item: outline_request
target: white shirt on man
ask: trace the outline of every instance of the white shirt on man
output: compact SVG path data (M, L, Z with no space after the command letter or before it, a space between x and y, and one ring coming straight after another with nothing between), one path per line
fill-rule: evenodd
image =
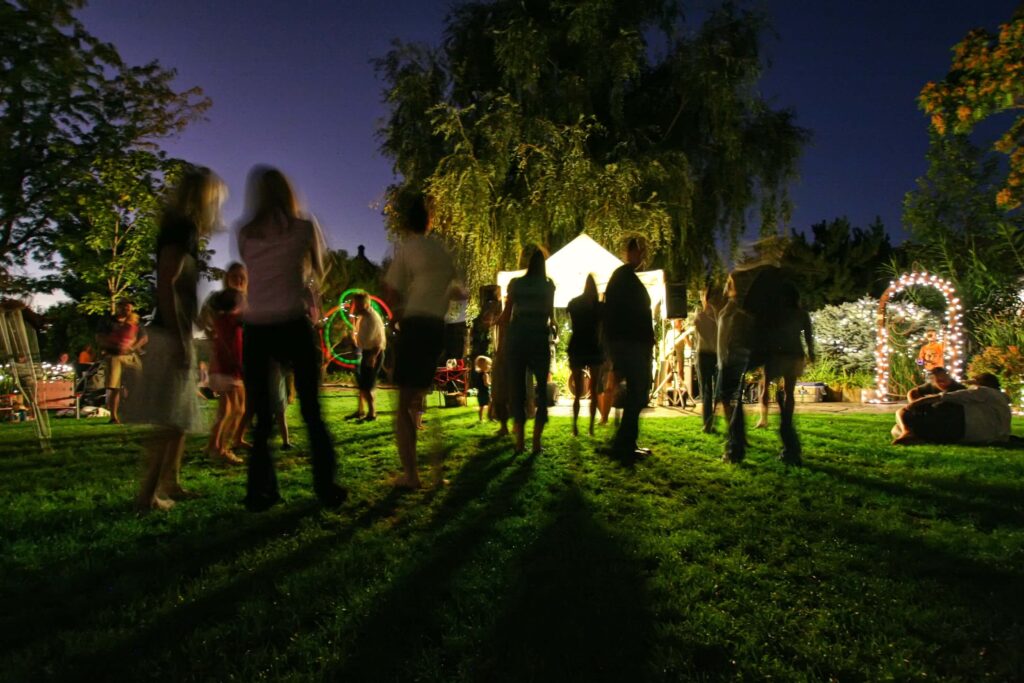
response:
M426 317L443 319L449 310L450 286L456 275L452 258L442 243L429 235L409 234L396 245L394 258L386 276L387 284L402 295L404 303L403 317Z
M370 305L367 310L357 315L355 326L355 338L358 348L364 351L368 351L377 349L384 350L386 346L386 338L382 319L375 309Z
M963 405L964 415L964 436L962 441L968 443L1007 442L1011 433L1011 412L1007 395L996 389L984 386L979 386L969 389L943 393L941 401Z

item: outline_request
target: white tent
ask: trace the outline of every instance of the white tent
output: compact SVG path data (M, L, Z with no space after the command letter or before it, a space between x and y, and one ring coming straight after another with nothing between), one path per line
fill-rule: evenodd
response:
M601 246L586 234L581 234L549 257L546 261L547 276L555 282L555 307L565 308L569 301L582 293L587 275L593 273L599 290L602 294L612 274L623 262ZM651 299L652 310L658 318L664 318L665 283L663 270L638 272L638 276L645 286ZM524 274L525 270L498 272L497 283L505 293L511 280Z

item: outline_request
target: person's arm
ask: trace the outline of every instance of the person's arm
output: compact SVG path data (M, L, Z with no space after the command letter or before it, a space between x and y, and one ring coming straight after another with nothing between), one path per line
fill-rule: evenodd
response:
M803 313L804 322L803 326L805 343L807 347L808 358L812 363L816 361L815 354L814 339L813 334L811 317L805 310Z
M310 216L309 221L312 231L312 236L308 255L311 275L318 291L321 287L326 273L323 255L326 249L323 234L319 225L315 217Z

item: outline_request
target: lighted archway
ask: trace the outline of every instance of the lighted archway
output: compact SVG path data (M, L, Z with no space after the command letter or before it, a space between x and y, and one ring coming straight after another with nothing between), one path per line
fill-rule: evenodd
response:
M331 339L330 331L336 317L340 315L343 323L352 330L353 324L349 318L348 307L349 299L356 294L363 293L369 296L371 305L380 314L386 325L392 320L393 316L392 312L386 303L380 298L361 289L352 288L345 291L339 296L338 304L327 312L322 319L320 332L322 349L325 365L332 363L346 369L354 369L359 365L361 358L357 355L348 356L337 354L334 350L334 345Z
M876 316L876 348L875 352L876 376L875 402L883 402L889 399L889 359L891 351L885 319L886 308L891 297L909 287L933 287L943 294L946 304L946 323L942 339L944 347L944 366L955 380L959 380L962 374L964 355L963 349L964 339L961 302L954 287L950 281L939 276L925 272L915 272L901 275L896 281L892 281L880 299Z

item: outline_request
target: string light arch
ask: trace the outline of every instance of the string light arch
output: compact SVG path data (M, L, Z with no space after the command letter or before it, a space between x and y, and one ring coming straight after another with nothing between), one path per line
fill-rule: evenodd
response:
M896 281L891 281L887 289L880 298L876 316L876 347L875 351L876 371L876 385L874 402L886 402L889 397L889 360L891 351L885 319L885 315L888 303L891 297L911 287L930 287L936 289L943 295L946 305L946 323L941 341L944 347L944 366L955 380L961 380L964 358L964 340L962 305L954 286L949 280L926 272L903 273Z

